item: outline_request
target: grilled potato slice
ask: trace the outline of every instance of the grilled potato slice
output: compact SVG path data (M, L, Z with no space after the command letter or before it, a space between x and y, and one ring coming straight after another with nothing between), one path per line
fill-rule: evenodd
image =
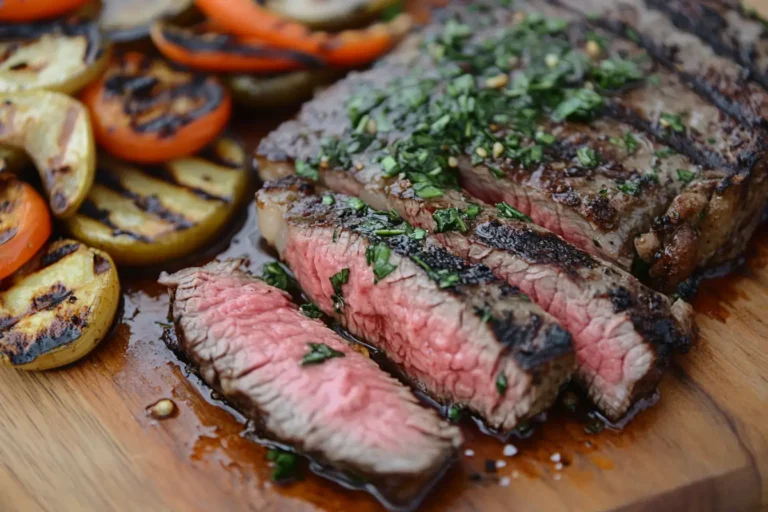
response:
M115 265L107 254L71 240L54 242L38 259L36 265L29 265L10 283L10 287L0 293L0 363L25 370L45 370L67 365L87 355L109 332L118 308L120 297L120 285Z
M214 238L233 216L247 191L249 180L244 149L234 139L222 137L198 155L172 161L157 167L141 166L114 159L108 156L100 157L95 184L79 213L67 221L67 226L73 236L109 253L118 264L134 266L156 264L190 254Z
M59 20L51 22L0 25L0 93L9 93L21 91L44 89L70 94L76 92L100 75L106 67L110 54L110 46L104 39L96 22L90 21L64 21Z
M47 191L52 212L58 217L65 218L74 214L84 200L93 182L95 163L95 151L93 133L87 109L79 102L63 94L46 91L34 91L0 95L0 143L24 149L35 163Z

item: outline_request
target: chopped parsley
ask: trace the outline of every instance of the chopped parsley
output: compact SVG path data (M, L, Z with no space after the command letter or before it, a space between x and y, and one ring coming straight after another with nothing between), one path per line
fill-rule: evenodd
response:
M461 407L456 405L452 405L448 408L447 415L447 419L452 422L458 421L460 418L463 412Z
M480 206L475 204L469 203L463 212L469 220L473 220L480 214L481 210Z
M389 262L391 251L390 247L383 243L369 246L366 250L366 261L369 266L373 265L373 272L375 277L374 282L375 284L392 273L397 267Z
M342 286L348 282L350 273L349 268L344 268L336 274L331 277L330 279L334 292L331 298L333 302L334 310L339 314L345 305L342 289Z
M345 357L344 353L333 349L327 345L322 343L308 343L309 350L304 356L301 361L301 366L306 366L322 364L328 359Z
M661 113L659 124L665 128L670 129L676 132L681 133L685 132L685 126L680 115L673 114L667 113Z
M532 218L524 214L518 210L505 202L497 203L496 207L500 216L504 218L515 220L523 222L533 222Z
M591 148L585 146L577 149L577 158L579 162L583 167L588 168L592 168L596 167L599 163L599 158L595 150Z
M467 227L466 224L462 218L463 214L456 208L446 208L448 209L436 210L433 214L433 218L436 224L434 232L437 233L441 233L451 231L458 231L463 233L467 231Z
M421 228L416 228L412 230L412 231L409 235L409 237L413 239L413 240L420 241L425 239L427 235L427 231Z
M426 270L431 279L437 282L439 287L442 289L454 286L460 283L461 279L459 274L446 269L435 270L422 259L418 256L414 255L410 258L425 270Z
M603 89L610 90L616 90L633 81L637 81L643 78L643 75L635 62L619 58L602 60L599 65L592 70L592 76L596 84Z
M267 284L285 291L290 291L298 288L297 284L294 278L290 276L282 266L277 262L271 262L263 266L261 279Z
M653 154L658 158L663 159L674 155L677 154L676 151L670 148L664 148L659 150L658 150Z
M357 212L360 212L365 209L367 205L363 201L358 198L354 197L351 197L348 201L348 206Z
M274 463L274 469L271 476L272 480L278 482L285 481L295 477L298 467L298 457L296 454L276 448L270 448L267 453L266 458L269 461Z
M500 373L497 377L496 382L496 388L499 395L504 396L506 393L508 385L507 377L504 373Z
M307 303L300 306L299 310L303 314L308 318L317 319L322 318L323 314L321 310L315 304L311 303Z
M322 204L327 206L331 206L335 204L335 200L334 196L330 195L324 195L322 199Z
M692 171L684 169L677 169L676 172L678 180L687 185L693 180L695 175Z
M628 195L635 196L639 195L641 189L641 185L639 181L626 181L617 185L617 188L622 192Z
M319 180L319 175L318 168L310 163L309 161L303 160L297 160L295 163L295 171L298 176L306 178L315 181Z

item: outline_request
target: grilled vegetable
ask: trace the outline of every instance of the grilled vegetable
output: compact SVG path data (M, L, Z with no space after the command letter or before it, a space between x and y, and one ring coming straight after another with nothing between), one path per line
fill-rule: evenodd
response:
M275 46L297 50L324 59L331 65L339 67L351 67L368 63L389 50L410 29L410 17L404 14L387 23L379 23L361 30L349 30L338 33L313 32L300 23L293 22L280 15L267 10L251 0L197 0L195 5L227 32L242 37L253 37Z
M217 78L177 69L162 61L132 51L113 60L102 78L93 83L84 90L81 97L91 112L97 142L113 155L131 161L146 163L157 163L194 154L215 139L226 125L231 115L231 101L228 91Z
M7 173L0 176L0 241L0 280L4 279L17 270L41 249L51 234L51 221L47 205L41 196L29 185L18 180L12 175Z
M299 104L311 98L317 88L330 83L341 75L338 71L328 70L305 70L271 76L233 75L224 79L231 91L235 102L244 106L263 109L276 108L281 108Z
M63 94L45 91L34 91L0 95L0 143L25 149L37 167L48 194L52 212L58 217L65 218L75 213L85 198L93 182L95 155L92 129L87 111L81 103Z
M46 89L70 94L76 92L100 75L105 68L109 58L110 46L104 39L97 24L91 21L58 21L44 23L0 25L0 93L14 92L27 90Z
M0 362L24 370L46 370L72 363L89 353L108 333L117 311L120 298L120 286L115 265L107 254L70 240L63 240L53 243L37 261L12 281L11 286L0 293L0 303L4 305L0 318L3 329L0 339Z
M263 3L265 8L278 14L308 26L312 29L334 31L360 26L372 22L381 15L383 11L395 7L400 4L400 0L265 0Z
M15 22L33 21L41 19L51 18L62 15L75 10L86 4L89 0L3 0L0 3L0 21Z
M210 29L210 24L205 23L189 28L181 28L162 22L158 22L153 25L151 32L152 40L164 56L176 62L199 70L217 72L265 72L269 73L320 66L323 62L316 57L293 50L272 47L255 38L238 39L232 36Z
M97 181L83 207L78 214L67 222L67 227L74 236L111 254L118 264L135 265L156 264L189 254L209 242L234 215L247 190L248 178L245 150L231 138L221 138L199 155L169 162L162 167L144 168L107 157L100 159Z
M10 146L0 145L0 174L5 171L10 172L19 172L25 169L30 163L28 155L21 149Z
M133 41L148 37L153 22L160 19L175 19L184 16L192 10L193 0L104 0L99 21L100 26L109 36L112 41L119 42Z

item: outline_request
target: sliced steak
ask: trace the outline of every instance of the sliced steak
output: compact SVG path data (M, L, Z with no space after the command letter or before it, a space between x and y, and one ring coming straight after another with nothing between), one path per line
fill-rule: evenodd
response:
M361 478L376 486L395 504L408 503L420 495L425 484L434 480L450 465L462 440L459 430L441 420L434 411L421 407L411 392L319 321L303 316L286 293L252 277L244 271L242 260L229 260L161 276L160 282L171 289L173 316L182 355L196 367L203 379L258 425L270 439L291 446L322 464Z
M672 21L682 25L682 20L669 13L683 8L697 28L697 34L706 29L708 13L717 2L656 2L600 0L555 0L576 12L589 13L591 23L628 38L614 42L616 48L628 55L636 54L639 44L664 67L656 70L660 85L653 89L646 87L630 91L618 101L612 102L609 114L619 117L665 141L700 164L706 170L694 173L692 181L671 203L666 212L655 219L650 230L635 240L639 256L650 265L649 275L657 287L671 290L698 269L729 261L741 255L760 221L768 192L768 163L765 158L768 120L768 93L749 79L751 72L725 56L728 52L714 50L695 35L681 31ZM679 115L684 127L682 133L658 123L661 111ZM737 11L722 12L727 19L738 17ZM682 84L692 87L689 92L681 88ZM754 23L743 19L739 23Z
M414 233L394 212L377 212L364 205L359 199L339 194L314 195L312 185L302 179L290 178L268 184L258 194L259 219L262 235L279 250L281 257L288 263L305 293L326 313L334 316L354 335L366 340L401 368L404 374L440 403L470 408L492 428L505 431L549 408L563 384L569 380L575 365L570 335L520 291L495 278L487 267L469 265L438 247L423 231Z

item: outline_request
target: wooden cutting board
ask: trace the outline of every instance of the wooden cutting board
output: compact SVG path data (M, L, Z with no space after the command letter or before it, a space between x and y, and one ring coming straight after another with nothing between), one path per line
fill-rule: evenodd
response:
M147 271L144 278L124 273L125 312L115 331L92 355L71 368L44 373L24 373L0 367L0 511L246 511L374 511L382 508L368 495L344 490L308 472L302 482L285 487L272 485L264 449L241 437L245 427L210 397L161 342L168 306L165 292L153 282L159 272ZM696 348L673 363L660 387L660 403L639 415L622 431L606 430L596 435L585 432L583 423L563 413L537 429L531 439L512 442L520 452L511 458L503 455L504 445L470 427L465 429L472 455L462 454L461 461L426 502L423 510L438 511L676 510L687 511L768 510L768 230L761 231L750 246L746 267L736 275L705 283L695 303L702 338ZM252 206L221 244L193 262L216 256L250 256L254 270L269 257L259 239ZM146 413L146 408L164 397L173 399L179 411L175 417L158 423ZM283 119L271 114L267 119L242 123L251 148L265 131ZM484 472L487 460L499 460L506 464L494 473Z

